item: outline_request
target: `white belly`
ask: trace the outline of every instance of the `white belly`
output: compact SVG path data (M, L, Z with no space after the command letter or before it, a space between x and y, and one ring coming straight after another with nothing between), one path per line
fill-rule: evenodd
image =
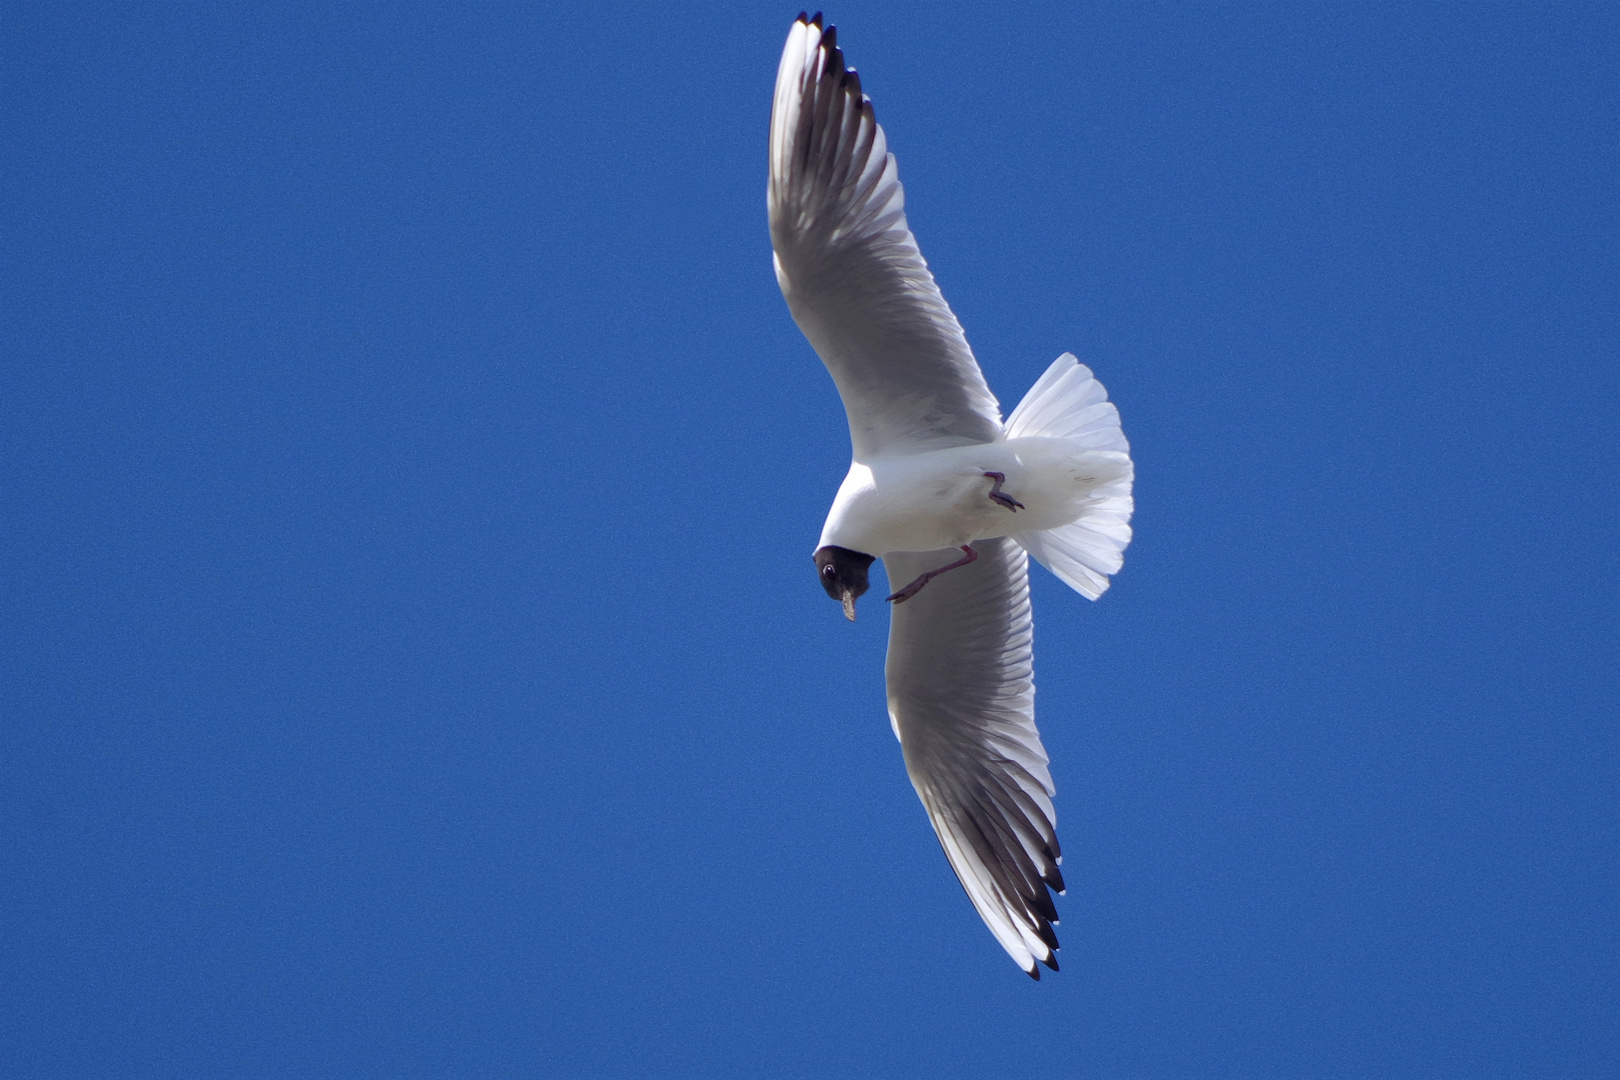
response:
M1091 490L1119 475L1118 454L1076 453L1072 443L1050 438L1026 438L853 463L830 511L820 541L879 557L891 551L929 551L1014 533L1040 531L1067 524L1078 517ZM994 472L1005 476L1001 491L1025 506L1014 512L988 498L994 482L984 474Z

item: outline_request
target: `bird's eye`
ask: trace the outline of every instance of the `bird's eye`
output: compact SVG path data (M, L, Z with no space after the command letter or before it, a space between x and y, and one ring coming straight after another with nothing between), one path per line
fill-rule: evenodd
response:
M836 570L834 566L830 564L823 567L823 574L828 577L831 578L836 576Z

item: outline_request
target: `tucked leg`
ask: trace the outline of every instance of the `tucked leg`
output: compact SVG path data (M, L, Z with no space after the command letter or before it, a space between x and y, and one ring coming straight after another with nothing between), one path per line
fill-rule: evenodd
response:
M954 562L923 574L897 592L886 598L888 602L900 603L917 594L930 580L948 571L970 564L978 558L977 553L967 544L960 547L965 553L964 557Z
M1014 513L1019 509L1024 508L1024 504L1001 492L1001 487L1005 480L1005 475L999 472L987 472L982 475L993 480L993 485L989 494L989 498Z

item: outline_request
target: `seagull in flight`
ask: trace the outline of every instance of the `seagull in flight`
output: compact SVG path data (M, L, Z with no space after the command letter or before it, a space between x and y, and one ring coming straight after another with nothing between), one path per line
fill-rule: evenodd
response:
M1131 537L1133 467L1117 410L1089 369L1066 352L1054 362L1005 421L957 321L938 289L907 223L896 163L855 71L847 66L833 27L801 13L788 35L777 76L771 121L768 207L776 276L793 318L831 373L846 410L854 459L832 505L813 556L821 584L852 621L873 561L881 558L893 592L886 675L889 716L910 777L952 868L992 935L1024 971L1038 980L1040 963L1057 970L1052 891L1064 892L1047 757L1034 722L1029 555L1090 600L1105 592Z

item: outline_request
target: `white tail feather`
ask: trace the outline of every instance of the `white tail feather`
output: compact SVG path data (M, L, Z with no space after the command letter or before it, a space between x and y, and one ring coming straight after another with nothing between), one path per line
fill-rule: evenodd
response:
M1133 472L1127 460L1125 475L1094 489L1076 521L1047 531L1017 534L1013 538L1037 561L1088 599L1096 599L1110 586L1109 577L1122 567L1122 553L1131 538ZM1064 353L1049 367L1006 421L1003 437L1010 439L1033 436L1065 439L1084 451L1100 451L1128 455L1129 447L1121 429L1117 408L1107 400L1106 390L1072 354Z

